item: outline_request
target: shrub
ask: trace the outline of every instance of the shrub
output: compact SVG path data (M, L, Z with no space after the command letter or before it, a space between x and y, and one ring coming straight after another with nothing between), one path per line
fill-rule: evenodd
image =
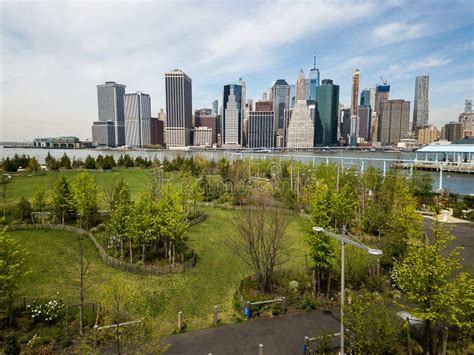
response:
M19 355L20 353L20 346L17 341L15 334L10 334L6 336L4 344L4 351L5 355Z
M30 304L25 307L27 311L31 316L33 321L42 323L51 324L55 323L60 317L61 311L65 305L60 301L53 300L45 303L38 302L35 300Z

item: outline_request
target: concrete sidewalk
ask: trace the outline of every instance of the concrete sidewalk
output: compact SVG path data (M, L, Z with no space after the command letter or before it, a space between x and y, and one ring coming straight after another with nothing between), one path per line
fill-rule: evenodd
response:
M303 354L303 344L305 336L313 336L321 334L322 330L325 328L335 332L339 332L339 311L325 312L319 310L301 314L283 316L267 319L260 319L239 323L174 335L164 338L171 346L164 354L187 354L206 355L210 353L214 355L241 354L258 354L259 344L263 344L263 353L275 355L298 354Z

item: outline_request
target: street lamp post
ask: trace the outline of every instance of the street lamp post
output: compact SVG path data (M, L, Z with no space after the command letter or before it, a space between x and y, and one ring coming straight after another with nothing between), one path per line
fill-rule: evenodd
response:
M345 301L345 245L348 244L355 246L368 252L370 255L379 256L383 255L382 251L378 249L373 249L359 242L349 239L345 238L346 227L344 224L342 227L342 233L341 235L328 231L321 227L317 226L313 227L313 231L317 232L321 232L337 240L341 241L341 296L340 304L341 302L340 319L340 342L341 354L344 355L344 334L343 309Z

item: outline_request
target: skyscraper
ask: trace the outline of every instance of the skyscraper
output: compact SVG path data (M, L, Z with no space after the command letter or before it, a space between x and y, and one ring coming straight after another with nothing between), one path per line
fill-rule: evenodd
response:
M447 123L444 127L444 137L447 141L452 142L454 142L463 138L463 125L461 122L457 122L451 121L453 122Z
M428 95L429 91L429 75L416 76L415 87L415 91L413 113L413 125L412 129L415 130L417 126L424 126L428 124L429 112L429 99Z
M465 100L465 105L464 112L467 113L472 113L472 100L466 99Z
M223 98L223 115L222 120L223 124L222 131L222 144L229 146L242 146L243 117L242 116L243 111L242 108L242 86L234 84L224 85Z
M359 69L354 69L352 72L352 84L351 105L351 115L354 116L358 116L358 109L359 89L360 73Z
M358 135L356 135L360 138L363 138L366 142L370 141L371 119L371 107L367 105L360 105L358 109L359 114L358 127Z
M212 102L212 114L217 115L218 113L218 101L217 99L213 101Z
M274 111L253 111L249 113L248 132L248 148L273 148L275 143L274 134L275 134L273 125L274 123Z
M275 125L274 129L279 129L283 128L284 112L285 108L289 107L290 91L290 87L288 83L284 79L280 79L275 82L272 88L273 110L275 113Z
M409 130L410 102L403 100L389 100L387 101L380 102L379 107L380 111L379 113L378 136L379 134L378 140L383 145L396 145L401 139L405 137Z
M166 108L166 141L167 147L182 147L189 146L191 142L192 114L192 80L179 68L165 74Z
M310 148L314 146L314 127L313 122L307 102L307 100L298 100L293 108L287 131L287 148Z
M302 100L307 100L307 97L305 96L306 92L305 85L306 85L304 72L302 68L300 70L297 77L296 86L296 99L295 97L296 102Z
M317 88L320 84L320 74L319 70L316 66L316 53L314 56L313 68L310 71L309 75L310 85L310 92L309 99L315 101L316 99L316 94Z
M289 108L290 104L290 87L288 83L283 79L278 79L272 87L271 93L273 104L273 110L275 114L275 120L274 129L276 132L276 144L278 148L284 146L284 116L285 108Z
M372 109L378 113L380 111L379 107L380 103L384 102L389 100L390 86L385 81L383 85L376 85L375 90L375 101Z
M371 89L365 89L361 91L360 100L360 105L363 106L368 106L372 105L371 98Z
M140 147L151 144L151 100L149 95L138 91L135 93L125 94L124 98L125 114L125 137L126 145L134 147Z
M350 143L350 139L349 139L351 127L351 121L350 108L342 108L341 112L340 133L342 142L341 143L345 145Z
M98 105L98 122L94 122L92 129L93 140L97 145L117 146L121 146L125 145L125 128L124 105L125 85L118 84L112 81L109 81L104 84L97 85ZM113 138L110 131L110 130L113 129Z
M335 145L337 142L337 130L339 111L339 86L333 84L333 81L329 79L322 80L322 85L318 87L316 94L315 130L315 141L316 145Z

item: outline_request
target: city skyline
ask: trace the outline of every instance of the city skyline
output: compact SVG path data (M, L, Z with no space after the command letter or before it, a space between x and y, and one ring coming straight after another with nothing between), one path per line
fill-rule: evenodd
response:
M229 5L212 2L188 3L179 20L169 16L177 5L170 3L141 3L134 4L92 3L45 4L2 3L2 86L1 92L2 140L30 140L38 136L73 135L83 138L91 138L90 124L97 119L97 99L93 88L99 83L114 81L127 85L127 92L144 91L152 97L152 117L165 107L164 73L179 67L193 79L193 109L211 106L212 101L221 97L223 85L237 83L241 76L247 83L246 97L257 101L274 80L283 78L292 86L301 67L307 74L313 66L313 55L317 51L317 64L321 79L331 79L340 86L340 100L347 108L350 104L351 72L355 67L361 70L360 89L372 87L384 77L391 86L390 98L413 101L415 77L421 75L430 75L430 122L439 127L458 118L464 107L464 100L474 97L473 66L469 59L473 56L472 25L473 3L461 0L455 4L430 4L428 13L426 2L387 1L382 4L370 0L362 2L276 3L270 7L268 2L239 2L230 14ZM193 23L193 13L198 7L203 17L197 30ZM242 21L238 37L229 24L231 19ZM348 14L343 25L334 24L342 12ZM116 16L108 20L104 15L112 10ZM160 19L160 31L156 31L158 14ZM249 4L254 7L252 14L247 13ZM216 36L215 28L223 29ZM314 17L321 19L316 24Z

